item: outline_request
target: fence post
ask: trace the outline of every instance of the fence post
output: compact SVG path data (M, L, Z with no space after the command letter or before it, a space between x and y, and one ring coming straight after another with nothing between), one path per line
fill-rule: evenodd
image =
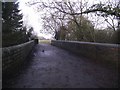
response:
M35 44L38 44L38 39L35 39Z

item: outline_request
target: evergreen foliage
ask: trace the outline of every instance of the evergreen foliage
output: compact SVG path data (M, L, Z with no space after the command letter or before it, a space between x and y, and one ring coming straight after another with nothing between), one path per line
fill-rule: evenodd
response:
M22 23L23 23L22 18L22 14L18 14L20 13L20 10L18 10L18 3L12 2L2 2L2 47L5 47L14 45L26 42L27 40L28 42L28 36L26 34L26 30L23 30Z

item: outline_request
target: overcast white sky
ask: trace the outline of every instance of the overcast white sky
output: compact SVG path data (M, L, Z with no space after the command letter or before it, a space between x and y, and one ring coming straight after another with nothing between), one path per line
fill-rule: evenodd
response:
M23 23L29 27L33 27L34 29L38 36L39 34L40 36L40 31L39 33L40 29L42 29L41 25L39 25L40 21L38 21L38 17L39 18L37 13L34 12L33 8L31 8L25 5L26 2L31 0L17 0L20 2L19 7L20 5L19 9L20 7L22 14L23 12L23 20L24 22Z
M52 37L52 35L51 34L47 34L47 35L42 31L43 27L42 29L42 22L40 18L41 18L39 14L40 14L40 11L38 15L37 11L36 13L35 10L31 7L26 6L25 3L31 0L17 0L21 3L19 4L20 6L21 11L23 14L23 20L26 25L27 23L27 26L29 26L33 27L35 32L38 36L42 36L48 39ZM105 2L109 0L106 0L102 1L104 0L87 0L85 1L89 1L90 4L94 4L100 1ZM107 25L105 22L100 25L102 26L107 26ZM56 1L54 0L49 0L50 1ZM62 1L62 0L55 0L58 1ZM49 1L47 0L45 0L44 1L44 2L47 1ZM78 0L74 0L75 1L80 1ZM67 0L65 0L63 1L69 1ZM73 0L69 0L70 1L74 1ZM43 0L41 0L39 1L43 1ZM42 14L43 11L41 11ZM101 19L102 21L102 18Z
M47 35L43 32L42 31L43 27L42 29L42 21L40 19L40 14L39 16L40 12L39 14L35 12L35 10L31 7L26 6L25 3L31 0L17 0L21 3L19 3L19 9L20 7L22 14L23 12L23 18L24 24L25 24L29 27L33 27L35 32L38 36L42 36L48 39L52 37L52 35L51 34L47 34Z

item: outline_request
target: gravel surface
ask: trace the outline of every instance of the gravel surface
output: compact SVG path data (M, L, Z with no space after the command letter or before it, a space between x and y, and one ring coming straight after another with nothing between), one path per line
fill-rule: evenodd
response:
M118 87L118 76L117 71L107 68L106 68L99 64L97 64L93 62L86 58L79 56L77 56L69 52L51 45L47 44L39 44L35 46L35 49L33 53L32 52L32 57L30 58L29 63L24 66L26 68L22 70L21 71L16 77L9 80L8 81L5 87L10 88L114 88Z

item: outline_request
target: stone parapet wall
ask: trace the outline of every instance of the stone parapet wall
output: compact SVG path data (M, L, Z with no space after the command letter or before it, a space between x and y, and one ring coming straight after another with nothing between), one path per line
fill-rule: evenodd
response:
M26 58L32 49L35 43L34 44L34 40L21 44L9 47L2 48L2 72L3 76L8 76L14 73L18 70L19 70L19 69L22 65L26 59Z
M113 64L118 66L119 59L120 53L119 54L120 50L120 45L116 44L112 44L98 43L86 42L70 41L57 40L53 40L52 39L51 44L56 46L67 50L77 54L80 55L84 56L91 59L95 60L96 62L100 62L109 64Z

